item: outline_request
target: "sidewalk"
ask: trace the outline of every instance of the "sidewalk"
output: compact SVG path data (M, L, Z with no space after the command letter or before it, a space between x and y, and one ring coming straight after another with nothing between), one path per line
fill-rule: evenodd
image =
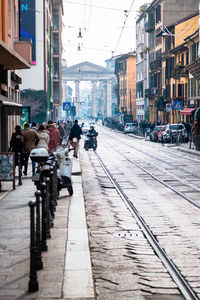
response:
M61 191L56 210L54 222L54 226L51 230L51 239L47 240L48 252L42 252L43 269L37 272L37 276L39 287L39 291L31 294L27 293L29 278L30 255L29 251L30 241L30 222L28 202L34 198L35 187L32 181L29 172L27 177L23 177L23 186L16 185L16 190L0 193L0 300L39 299L47 300L54 299L95 299L92 275L86 222L85 217L85 211L79 160L73 160L73 181L74 195L70 197L65 189ZM31 170L31 165L28 169Z

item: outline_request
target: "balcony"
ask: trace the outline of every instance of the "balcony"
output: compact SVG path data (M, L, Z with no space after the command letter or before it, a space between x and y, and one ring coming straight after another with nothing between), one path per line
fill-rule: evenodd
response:
M14 44L14 50L23 58L29 63L31 64L32 62L32 42L30 41L15 41Z
M159 59L153 60L155 61L150 62L150 67L151 71L161 70L162 66L162 62L160 57Z
M187 78L189 74L188 70L185 69L185 66L181 66L183 65L179 66L176 66L171 74L171 77L174 79L180 79L181 77L185 77Z
M27 46L27 51L30 54L28 50L28 48L30 49L30 53L32 48L30 42L28 42L29 47L27 44L27 42L15 42L15 44L14 49L9 48L3 41L0 41L0 64L4 66L5 68L9 70L22 69L27 69L31 67L31 55L30 58L24 54L26 54L26 51L23 51L23 44L25 48ZM24 57L22 56L23 54L24 56Z
M187 70L192 74L195 79L200 80L200 57L199 57L190 64L185 67L186 69Z

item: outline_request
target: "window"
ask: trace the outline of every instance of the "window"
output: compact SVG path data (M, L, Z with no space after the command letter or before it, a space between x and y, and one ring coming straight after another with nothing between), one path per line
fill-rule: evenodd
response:
M156 24L161 21L161 7L159 4L156 8Z
M184 54L181 54L181 63L184 67Z
M190 64L189 63L189 54L190 53L186 52L186 65Z

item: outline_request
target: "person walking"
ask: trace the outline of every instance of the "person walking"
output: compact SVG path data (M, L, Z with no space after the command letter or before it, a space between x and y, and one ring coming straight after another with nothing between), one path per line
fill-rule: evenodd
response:
M10 151L15 153L15 166L19 166L19 167L21 171L22 163L23 163L22 152L23 143L22 134L21 126L16 124L15 131L12 135L10 142L9 152Z
M40 125L38 129L37 134L39 138L39 143L37 144L37 148L43 148L47 150L48 152L48 146L50 139L49 133L46 129L45 131L45 127L42 125Z
M71 129L69 139L72 143L74 138L78 139L77 140L74 144L75 144L74 147L74 152L73 156L77 158L78 158L79 140L80 142L82 131L81 127L78 124L78 120L76 120L75 119L74 124Z
M196 121L195 119L194 124L192 127L192 140L195 146L196 146L196 140L198 135L200 131L200 127L199 127L197 119Z
M57 147L62 143L60 134L54 123L52 121L48 121L46 128L49 134L50 139L49 141L48 148L50 152L52 151L56 151Z
M62 140L66 134L66 131L65 130L63 121L61 121L58 127L59 132L60 134Z
M30 129L29 124L30 123L25 123L24 125L24 129L22 132L22 138L23 146L22 150L23 156L23 161L24 169L23 174L26 175L27 175L28 167L28 163L29 157L31 150L35 149L39 141L39 138L35 130ZM32 169L33 173L34 173L34 168L33 171Z

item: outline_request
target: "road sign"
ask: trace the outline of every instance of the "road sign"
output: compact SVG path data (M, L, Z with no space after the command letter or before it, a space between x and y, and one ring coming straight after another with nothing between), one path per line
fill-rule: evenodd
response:
M172 108L171 107L171 103L167 103L166 106L166 112L171 112Z
M182 100L177 100L179 101L174 100L174 108L173 106L174 110L180 110L184 107L183 106Z
M71 108L71 102L63 102L63 110L70 110Z

